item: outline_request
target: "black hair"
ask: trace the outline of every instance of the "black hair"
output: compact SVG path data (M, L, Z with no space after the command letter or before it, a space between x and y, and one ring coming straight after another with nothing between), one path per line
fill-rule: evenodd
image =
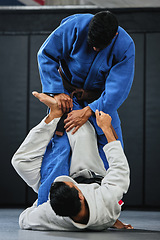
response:
M56 182L52 184L50 191L50 203L52 208L56 214L56 215L63 216L73 217L77 215L80 212L81 208L81 204L79 196L78 191L77 189L73 187L69 187L68 185L63 182Z
M93 47L99 48L101 49L107 47L111 42L114 37L115 36L118 29L118 22L115 16L109 11L103 11L96 14L95 15L92 19L89 25L88 38L88 43Z

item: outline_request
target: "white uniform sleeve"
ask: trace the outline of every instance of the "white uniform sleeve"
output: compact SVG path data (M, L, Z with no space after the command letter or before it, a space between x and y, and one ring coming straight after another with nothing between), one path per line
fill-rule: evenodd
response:
M130 171L129 167L128 162L125 155L122 147L120 141L113 141L104 146L104 148L103 148L107 158L109 164L109 168L105 177L102 182L102 185L105 185L111 189L113 187L114 194L117 199L120 200L122 199L124 193L126 193L128 189L130 181Z
M49 202L43 203L41 206L40 204L37 208L37 200L33 205L33 206L26 209L20 214L19 221L19 225L21 229L25 229L40 230L49 230L51 227L50 221L48 217L52 213L54 219L54 213L50 206ZM54 227L54 222L52 222L52 226L53 230L58 226L55 225ZM50 211L50 214L46 214L49 213Z
M53 210L52 209L49 200L48 201L37 207L37 200L33 205L33 206L28 208L21 213L19 219L19 225L21 229L40 230L55 230L64 231L68 230L69 231L73 231L77 230L75 226L73 224L71 219L67 217L63 217L57 216Z
M30 131L26 138L12 158L12 164L16 171L29 186L32 187L35 192L38 192L39 187L40 183L40 172L42 160L47 146L55 131L59 118L57 118L53 120L48 124L46 124L44 119L35 127Z

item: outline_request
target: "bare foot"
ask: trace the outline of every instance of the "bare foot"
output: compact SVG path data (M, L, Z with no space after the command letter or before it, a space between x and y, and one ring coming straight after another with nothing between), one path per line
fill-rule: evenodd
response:
M57 118L62 116L63 114L61 110L60 110L56 101L54 98L47 95L43 93L39 93L35 91L32 92L32 93L35 97L39 99L39 101L43 103L50 108L50 114L53 118Z
M117 220L113 226L113 228L120 229L133 229L133 227L129 224L125 224L121 222L121 221L117 219Z

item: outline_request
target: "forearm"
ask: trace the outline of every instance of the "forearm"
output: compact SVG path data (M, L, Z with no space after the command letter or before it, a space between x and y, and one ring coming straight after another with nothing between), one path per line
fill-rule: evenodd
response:
M113 142L111 141L116 141L116 139L111 128L106 128L105 130L105 128L101 130L104 132L105 136L107 139L108 143Z
M129 168L127 160L122 147L120 141L116 141L116 140L111 128L111 118L109 115L102 112L96 111L96 115L97 123L101 128L107 138L108 144L105 145L103 149L106 155L107 160L109 164L109 168L106 175L105 179L103 183L107 184L112 188L116 188L115 190L118 197L119 198L121 198L123 194L127 191L129 184Z
M53 211L49 202L49 201L46 202L42 204L37 207L37 200L33 205L33 206L28 208L21 213L19 219L19 225L21 229L32 230L38 230L43 231L50 230L67 231L65 230L71 231L75 229L75 228L70 222L70 221L63 220L63 218L56 215L54 211Z
M37 207L37 199L32 206L26 209L20 214L19 219L19 225L21 229L30 230L50 230L47 227L47 225L49 225L47 220L48 220L46 216L46 207L45 207L47 203L45 203Z
M134 74L134 56L132 52L133 52L132 50L130 54L129 55L126 51L126 55L123 60L119 62L111 68L108 76L105 81L105 89L102 93L100 98L89 104L90 108L95 112L96 109L100 109L104 112L110 114L110 115L120 107L127 97L130 91L133 82Z
M112 119L110 115L109 114L105 114L104 112L96 110L95 114L96 116L97 125L101 128L102 131L105 135L109 144L111 142L113 141L116 141L116 138L118 138L117 134L114 132L114 128L113 128L111 123Z
M109 184L110 187L116 187L117 189L116 195L122 197L123 194L127 192L129 185L130 181L129 176L130 178L130 171L127 159L125 155L122 147L120 141L113 141L115 142L111 142L105 145L103 149L107 158L109 164L109 168L105 177L103 180L104 185L105 184Z
M87 107L83 108L84 113L87 118L90 119L88 118L94 114L90 107L89 106L85 106Z

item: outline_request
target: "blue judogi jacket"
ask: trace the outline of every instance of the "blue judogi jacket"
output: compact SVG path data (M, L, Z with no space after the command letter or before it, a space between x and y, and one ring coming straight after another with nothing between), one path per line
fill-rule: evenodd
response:
M109 46L99 52L94 51L92 47L87 42L87 37L89 24L94 15L90 14L77 14L65 18L57 29L51 33L38 52L38 58L39 70L42 84L43 92L48 93L67 93L63 86L62 80L59 74L58 69L60 66L68 79L72 84L80 88L92 90L93 89L99 89L103 91L100 98L89 104L85 101L84 106L89 105L93 112L97 109L111 115L112 119L112 124L114 128L120 127L120 121L117 110L127 97L132 85L134 74L135 47L132 39L124 29L118 26L118 33L114 38ZM90 120L94 126L98 135L102 135L103 134L102 130L98 127L94 116L90 116ZM47 176L43 177L43 173L48 171L48 165L42 164L41 172L42 174L42 187L45 183ZM56 175L61 175L67 173L69 174L69 170L62 171L54 173L54 168L53 166L52 179L52 183ZM64 164L65 160L59 157L59 166ZM49 159L48 148L44 157L45 162L47 162L46 158ZM82 107L75 104L75 110ZM54 156L56 156L56 151L54 148ZM43 192L40 187L39 191ZM59 141L63 141L63 137Z

